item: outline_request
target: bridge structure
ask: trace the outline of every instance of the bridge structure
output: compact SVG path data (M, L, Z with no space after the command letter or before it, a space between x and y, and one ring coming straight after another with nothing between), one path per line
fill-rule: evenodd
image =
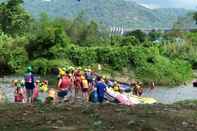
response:
M117 27L113 26L115 27L110 27L110 34L113 35L123 35L127 33L127 32L131 32L136 30L140 30L145 33L147 34L154 30L155 31L165 32L169 32L173 30L173 28L123 28L123 26L121 27ZM187 28L179 29L180 31L189 32L195 30L197 30L197 26L196 28Z

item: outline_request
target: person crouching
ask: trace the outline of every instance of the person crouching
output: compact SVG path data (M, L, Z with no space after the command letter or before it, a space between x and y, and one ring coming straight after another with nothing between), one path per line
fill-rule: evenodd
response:
M45 101L45 104L55 104L57 100L57 93L55 89L51 88L50 90L49 88L48 95L48 96Z

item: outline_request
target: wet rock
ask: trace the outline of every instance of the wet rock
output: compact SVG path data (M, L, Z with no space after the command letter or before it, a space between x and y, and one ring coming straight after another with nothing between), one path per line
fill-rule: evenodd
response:
M73 109L69 107L65 107L66 112L67 111L71 111Z
M48 121L46 122L48 125L52 124L52 121Z
M130 125L134 125L135 123L135 121L133 120L131 120L127 123L130 127Z
M187 122L183 121L182 124L185 128L186 127L189 125Z
M98 126L102 124L102 121L95 121L94 124L94 126Z
M65 123L61 120L57 120L56 123L58 124L62 124Z
M56 126L51 127L54 129L58 129L58 127Z

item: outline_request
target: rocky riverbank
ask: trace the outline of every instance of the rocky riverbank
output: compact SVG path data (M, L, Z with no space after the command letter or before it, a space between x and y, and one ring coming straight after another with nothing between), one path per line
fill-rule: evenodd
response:
M133 107L129 107L111 104L95 105L90 104L86 105L58 105L54 106L40 105L30 105L16 104L0 105L0 130L6 130L35 131L55 131L53 130L62 131L132 131L176 131L193 131L197 130L197 101L188 101L170 105L164 105L160 104L154 105L140 105Z

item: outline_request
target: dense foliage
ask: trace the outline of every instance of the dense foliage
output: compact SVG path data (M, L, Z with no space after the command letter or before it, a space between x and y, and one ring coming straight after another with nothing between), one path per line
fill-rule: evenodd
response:
M71 20L61 19L63 18L50 19L46 14L42 14L38 20L33 20L29 14L21 7L21 0L10 0L10 2L1 4L0 12L7 10L10 3L14 2L15 3L11 6L18 9L13 14L11 21L7 23L9 30L5 30L6 23L4 21L0 21L1 29L2 31L0 35L0 61L1 73L23 73L25 67L30 64L32 65L35 73L45 75L50 72L53 68L59 67L63 67L71 65L76 66L91 66L99 63L108 68L121 72L123 68L132 69L135 74L136 79L140 79L144 82L154 81L159 84L179 84L191 79L192 75L192 65L194 69L197 64L197 50L197 33L193 32L183 33L178 32L177 30L171 33L163 33L156 31L146 34L139 30L126 33L128 34L122 36L116 35L110 35L105 29L101 28L94 21L86 22L82 14ZM11 15L7 12L3 12L4 16ZM28 24L28 30L24 27ZM177 38L181 39L183 41L177 41ZM18 26L17 21L21 21ZM21 23L26 23L23 27ZM20 15L25 17L18 18ZM13 25L9 23L17 23Z

